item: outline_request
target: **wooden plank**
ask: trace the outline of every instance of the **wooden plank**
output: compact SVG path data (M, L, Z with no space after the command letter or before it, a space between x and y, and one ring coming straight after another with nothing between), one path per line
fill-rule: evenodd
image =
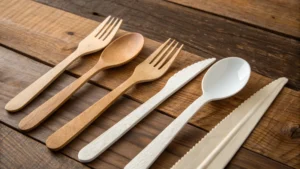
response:
M66 0L36 0L39 2L74 13L78 15L98 21L102 21L103 17L110 15L117 16L124 19L122 27L129 31L140 32L145 36L154 40L163 41L170 37L174 38L185 44L184 49L205 58L214 57L218 59L231 56L236 56L244 58L251 63L253 71L268 77L275 79L282 76L287 76L289 79L287 86L299 90L300 88L300 71L299 67L300 63L299 53L300 45L299 40L284 37L261 29L228 19L209 14L205 12L189 8L168 2L159 0L143 0L139 1L131 0L124 1L102 0L92 0L87 3L83 0L70 1Z
M94 168L103 168L107 169L114 168L122 168L156 136L174 119L155 111L150 115L127 134L120 140L93 162L88 165ZM45 72L50 69L49 67L1 47L0 48L0 73L3 80L0 84L0 106L3 107L7 101L11 98L20 90L29 84ZM35 130L26 134L44 143L47 137L53 132L97 100L105 95L108 91L91 84L86 84L79 92L52 117ZM136 108L141 104L126 98L122 98L107 111L90 127L61 152L77 160L77 152L85 145ZM161 169L169 168L193 146L198 141L206 134L206 132L191 125L186 125L183 130L175 139L163 154L159 158L152 167ZM0 111L0 117L1 121L17 129L18 122L27 114L47 99L76 79L68 75L64 75L60 78L36 100L21 112L10 114L2 109ZM243 168L256 169L257 167L285 169L292 168L285 165L243 148L237 154L227 168Z
M28 137L23 135L12 129L0 123L0 147L1 145L0 154L0 168L4 169L21 168L46 168L57 169L61 168L76 169L85 169L90 168L60 153L53 153L47 149L44 145Z
M13 2L2 5L0 34L1 34L0 42L6 45L28 54L41 61L52 65L56 64L69 54L76 46L76 44L94 28L98 25L98 23L72 14L32 2L24 1L20 1L15 5L12 6ZM249 149L263 155L294 167L299 167L299 145L297 132L299 128L299 115L300 111L299 99L300 93L293 90L285 88L265 115L244 146ZM242 102L256 91L271 81L270 79L252 72L250 80L246 87L237 95L228 99L211 103L205 106L190 122L208 131ZM152 40L146 39L144 48L140 55L130 63L125 66L101 73L93 79L93 82L110 89L114 88L125 80L131 74L134 67L153 51L160 44ZM169 77L177 71L190 64L202 59L202 58L187 52L182 52L172 69L162 78L157 81L136 86L134 89L127 92L127 96L131 97L140 102L144 102L163 87ZM177 116L194 100L201 95L200 86L202 76L198 77L185 87L161 105L158 109L167 114L173 116ZM94 65L99 55L99 52L82 60L81 64L77 64L69 71L77 75L81 75ZM73 32L75 35L69 35L68 32Z
M286 1L278 0L263 0L265 1L257 0L246 0L242 1L236 0L229 0L225 1L221 0L208 0L210 1L202 0L168 0L168 1L201 10L231 18L248 23L267 29L278 32L288 35L300 38L300 16L299 12L300 6L300 0L284 0Z

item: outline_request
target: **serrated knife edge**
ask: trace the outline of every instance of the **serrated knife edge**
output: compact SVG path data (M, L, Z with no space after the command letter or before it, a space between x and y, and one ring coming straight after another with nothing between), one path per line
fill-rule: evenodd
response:
M183 165L185 169L189 168L190 169L198 168L202 162L206 160L210 153L215 149L215 147L211 147L211 152L207 154L202 154L200 153L204 150L200 146L209 140L215 139L219 139L219 137L217 138L213 138L214 134L219 131L215 131L217 130L221 130L220 131L224 130L221 126L230 123L226 122L231 118L232 120L234 116L239 113L239 117L244 115L238 112L242 110L241 109L247 107L245 108L251 109L251 105L250 104L258 105L256 109L257 110L261 106L261 102L271 97L272 99L270 103L276 98L276 96L287 81L287 78L280 78L270 83L255 93L245 101L241 104L233 111L219 123L203 138L186 153L172 168L173 169L178 169L183 167ZM259 99L259 101L256 99L261 97L261 95L265 93L263 92L267 92L267 96L262 97L266 99ZM234 123L231 128L228 126L225 130L229 128L232 130L232 127L236 127ZM276 91L276 87L278 90L274 93L277 93L272 95L272 91ZM227 134L223 134L222 141ZM217 141L216 144L218 145L221 143ZM190 158L194 158L196 160L194 160ZM198 159L199 157L200 155L200 160ZM204 160L201 159L202 156Z
M272 103L283 87L287 82L287 78L281 78L281 80L277 83L279 84L274 85L273 90L269 95L251 115L246 119L247 121L243 124L235 135L233 135L226 146L222 147L222 151L220 151L212 161L205 168L209 169L213 169L224 168L230 160L242 145L243 143L251 133L251 132L255 127L261 118ZM201 169L201 166L197 167Z

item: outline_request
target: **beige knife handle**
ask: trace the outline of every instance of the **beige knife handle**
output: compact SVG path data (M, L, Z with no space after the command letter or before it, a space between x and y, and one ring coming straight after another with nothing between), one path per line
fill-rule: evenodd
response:
M20 129L24 131L28 131L36 127L48 117L55 111L71 97L74 92L75 92L87 81L95 74L102 69L101 67L97 67L97 65L91 69L86 73L82 76L66 87L58 93L33 111L20 121L19 126Z
M246 100L226 117L218 124L203 138L195 145L190 149L188 153L183 156L171 169L179 169L183 168L188 169L204 169L220 169L224 168L250 134L263 115L287 82L287 78L279 78L258 91Z
M30 102L37 96L59 76L66 68L80 56L81 56L77 50L70 55L65 59L50 70L26 88L17 95L6 104L5 108L7 111L14 112L19 110L25 106Z
M127 89L136 83L133 79L134 78L130 78L127 80L115 89L91 106L79 115L66 124L51 135L47 138L46 144L48 148L54 150L58 150L62 148L71 141L78 135L86 128L104 112L110 105L116 101L118 97L124 93Z

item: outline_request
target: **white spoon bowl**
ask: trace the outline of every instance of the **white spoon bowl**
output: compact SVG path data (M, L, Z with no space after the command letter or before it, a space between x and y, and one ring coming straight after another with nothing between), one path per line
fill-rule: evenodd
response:
M208 96L215 99L212 100L217 100L226 98L231 96L235 94L241 90L246 84L247 83L251 73L250 65L244 60L240 58L236 57L230 57L221 60L215 63L206 73L202 81L202 87L203 95L210 95Z
M170 125L166 128L145 148L128 164L125 167L125 169L140 169L149 168L151 165L158 157L178 133L190 119L203 105L210 101L223 99L231 96L235 94L241 90L247 83L251 73L250 67L248 63L244 60L240 58L234 57L230 57L221 60L215 63L207 72L204 77L202 81L202 85L203 95L196 100L183 111Z

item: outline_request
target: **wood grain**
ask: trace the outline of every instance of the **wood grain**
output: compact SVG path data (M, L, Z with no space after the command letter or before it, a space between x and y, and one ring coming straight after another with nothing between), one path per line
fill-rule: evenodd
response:
M47 147L53 150L59 150L61 149L70 142L82 132L105 111L116 102L118 98L124 94L128 89L132 88L135 84L143 83L156 80L165 74L172 64L180 52L183 45L178 46L178 43L172 46L174 41L170 43L169 40L163 44L145 60L138 65L135 69L132 75L121 84L112 91L96 102L73 119L61 128L53 133L47 140L46 143Z
M247 138L272 102L276 97L287 82L288 80L285 78L280 78L275 80L257 92L248 99L236 109L232 112L226 117L216 126L199 142L181 159L171 168L174 169L179 169L184 168L188 169L201 168L211 169L220 168L220 169L225 168L226 164L230 161L231 157L235 154L241 145ZM198 157L196 161L194 157Z
M218 16L209 14L206 12L196 10L168 2L159 0L142 0L138 1L134 0L121 1L105 0L91 0L88 2L81 0L72 1L66 0L36 0L39 2L97 21L102 21L106 16L111 15L125 19L121 27L129 31L140 32L145 36L158 41L164 41L170 37L174 38L185 44L185 50L205 58L215 57L219 59L232 56L242 57L250 63L253 71L276 80L278 77L285 76L289 78L287 86L297 90L300 90L300 44L299 39L287 38L271 32ZM69 36L78 36L78 32L73 29L66 32L74 34Z
M33 2L19 1L16 5L12 5L13 2L2 5L0 34L5 36L0 36L0 42L8 46L21 51L47 64L55 65L72 51L78 42L86 35L98 25L98 23L78 16ZM290 89L285 88L265 115L244 146L249 149L293 167L300 167L299 161L299 135L294 133L299 131L300 118L299 120L300 107L299 103L300 93ZM252 72L249 82L245 88L237 95L228 99L211 103L206 106L189 122L208 131L214 126L237 106L256 91L271 81L270 79ZM104 72L93 79L94 83L109 89L113 89L130 76L135 66L143 60L155 49L159 46L159 43L145 38L145 47L139 56L130 63L125 66ZM155 93L160 90L170 76L184 67L202 59L201 57L183 51L178 58L170 71L158 81L137 86L132 90L127 92L127 96L141 102L145 101ZM200 86L202 77L201 75L161 105L158 109L167 114L173 116L177 116L194 100L201 95ZM99 55L99 53L82 60L81 64L76 64L70 71L72 74L81 75L94 65ZM71 36L66 33L71 31L75 34ZM121 31L118 36L122 34Z
M300 16L299 12L300 8L300 1L296 0L263 0L246 0L242 1L236 0L229 0L225 1L221 0L208 0L210 1L202 0L168 0L168 1L205 11L219 15L231 18L248 23L267 29L300 38Z
M135 33L130 33L132 34L127 34L119 38L110 44L105 50L102 54L98 62L88 71L74 82L70 84L58 93L53 97L48 100L36 109L23 119L19 122L19 128L24 131L30 130L36 127L43 121L59 108L62 104L66 102L71 96L74 93L85 83L93 76L102 70L122 65L135 58L142 48L144 43L144 39L142 35ZM128 43L133 42L135 43Z
M119 28L123 20L112 18L109 16L99 25L87 36L82 40L78 44L77 49L62 61L34 82L22 91L6 104L5 108L7 111L14 112L19 110L25 106L41 93L45 89L57 78L63 73L68 66L78 59L84 55L95 52L95 51L99 51L107 46L111 41L115 35ZM114 21L112 25L108 27L107 25Z
M1 145L0 154L0 168L3 169L21 168L28 169L33 168L37 169L41 168L56 169L62 169L66 168L71 169L85 169L90 168L60 153L54 153L50 151L42 144L28 137L23 135L12 129L0 123L0 147Z
M170 123L173 119L154 110L149 116L130 131L111 147L91 163L88 163L89 167L111 169L122 168L149 143L161 131ZM0 84L0 106L4 106L6 102L35 79L50 69L49 67L25 57L24 56L0 47L0 72L2 80ZM106 95L109 91L88 83L83 86L67 103L63 105L57 114L55 114L36 129L26 134L44 143L49 135L80 113L100 98ZM131 112L141 104L123 97L109 109L77 138L61 151L62 153L76 159L78 151L88 143ZM191 125L186 125L170 145L158 159L151 168L165 169L169 168L193 146L198 141L207 133L203 130ZM68 75L63 75L55 82L36 100L31 103L21 112L11 114L2 109L0 111L0 121L17 129L18 122L25 116L40 104L59 91L65 86L76 79ZM226 167L230 169L241 168L257 169L257 167L285 169L291 169L291 167L275 161L257 153L241 148L238 154L234 157L233 162Z

